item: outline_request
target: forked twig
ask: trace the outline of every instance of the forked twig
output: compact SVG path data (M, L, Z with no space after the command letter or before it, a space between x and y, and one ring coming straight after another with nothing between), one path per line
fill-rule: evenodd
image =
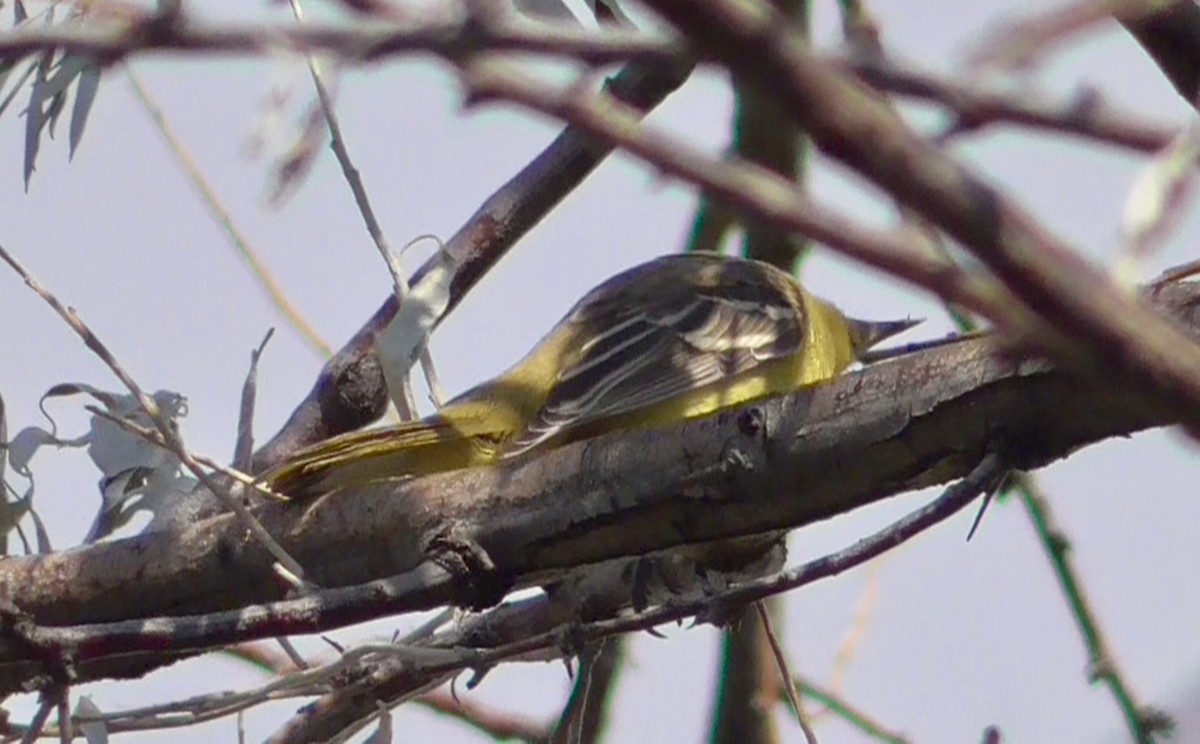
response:
M153 423L166 446L191 472L225 504L282 566L297 577L304 577L303 569L265 529L238 498L214 482L200 464L188 451L170 424L162 415L157 406L126 371L110 351L83 321L75 310L64 306L30 274L0 244L0 256L23 280L30 289L48 304L83 341L86 347L105 363L131 394Z

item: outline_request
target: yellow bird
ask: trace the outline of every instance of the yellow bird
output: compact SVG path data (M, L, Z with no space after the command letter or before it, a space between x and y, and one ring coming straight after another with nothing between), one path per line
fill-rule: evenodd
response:
M811 295L790 275L768 264L705 253L663 256L617 275L589 292L521 361L500 376L476 386L445 405L438 413L419 421L340 436L301 451L262 478L269 488L289 498L303 498L389 479L491 464L541 446L562 444L612 431L668 425L833 379L873 345L914 325L918 321L870 322L849 319L833 306Z

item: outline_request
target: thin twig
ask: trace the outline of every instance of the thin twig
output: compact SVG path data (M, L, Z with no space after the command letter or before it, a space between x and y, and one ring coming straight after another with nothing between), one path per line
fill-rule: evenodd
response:
M478 704L465 700L456 700L449 693L436 691L417 697L413 702L428 709L453 718L498 741L513 740L528 742L546 742L550 733L546 725L526 720L507 712L490 710Z
M818 744L818 740L799 699L793 679L785 654L778 641L773 630L770 618L762 601L757 601L754 605L759 620L762 626L781 677L782 687L808 744Z
M61 685L57 691L57 712L58 728L60 744L70 744L74 738L72 717L69 705L69 687L65 685Z
M560 88L534 79L505 62L493 59L465 68L464 78L478 99L493 97L510 101L565 120L675 176L694 184L740 210L810 237L850 257L914 283L988 317L1004 319L1011 328L1028 328L1031 320L1020 305L1008 299L989 279L961 270L943 259L930 256L923 242L899 231L881 232L865 228L858 222L799 194L791 182L763 168L737 160L715 158L661 130L642 124L635 114L616 101L581 93L573 86Z
M879 591L881 569L895 553L888 553L871 563L867 570L865 585L854 611L852 620L834 656L834 665L830 683L833 690L840 692L845 674L866 636L866 629L873 616Z
M599 31L559 24L508 23L481 29L469 18L435 17L430 14L411 14L412 22L402 24L383 22L354 25L311 24L304 27L256 24L161 23L153 11L129 23L95 23L87 25L24 27L0 33L0 57L15 59L54 50L95 57L110 63L134 55L153 53L214 56L267 56L283 52L331 54L346 60L368 62L405 54L434 53L453 60L465 54L486 51L517 52L559 57L596 65L618 62L640 62L660 65L677 63L687 57L687 49L679 38L609 27Z
M243 386L240 400L237 432L233 462L233 468L245 472L251 469L253 449L253 423L257 384L258 361L274 333L273 327L266 334L259 346L252 351L251 360Z
M325 82L316 55L309 54L307 61L308 67L330 135L330 146L338 162L371 238L389 270L398 302L402 303L409 287L397 257L393 255L389 243L375 214L360 174L351 157L336 114L333 99ZM408 378L408 370L391 370L402 374L400 385L402 393L392 398L397 408L402 421L417 419L416 408ZM421 350L419 360L428 380L437 380L429 350L425 346ZM303 26L305 22L304 12L300 0L290 0L290 5L297 23Z
M995 453L987 455L965 479L949 487L929 504L847 548L786 571L775 577L755 580L726 589L712 597L679 602L620 617L583 624L572 628L573 636L586 643L621 634L647 630L691 616L703 619L708 613L727 618L749 603L827 578L862 564L961 511L1005 472L1004 460ZM359 721L371 711L358 707L361 701L385 699L394 705L442 676L457 673L457 668L415 670L412 666L397 665L375 670L369 680L324 696L274 734L271 742L287 742L326 738L344 728L343 722ZM480 668L508 659L544 652L562 655L561 628L540 626L534 618L549 618L539 601L529 600L526 605L527 612L508 615L520 639L471 653L471 667ZM445 645L466 651L464 638L452 631L440 639ZM493 623L488 625L489 633L501 638L508 637ZM480 617L481 624L504 609L500 608Z
M1015 493L1019 496L1056 577L1087 649L1092 680L1101 679L1109 688L1122 712L1133 739L1138 742L1149 741L1152 735L1169 727L1169 721L1160 711L1141 706L1117 665L1085 593L1082 582L1070 560L1068 539L1057 527L1052 508L1038 486L1035 478L1030 473L1012 472L1003 485L1001 496ZM970 319L954 313L947 307L961 333L974 333L979 327ZM982 514L982 508L971 530L972 534ZM1173 269L1177 272L1186 272L1187 265Z
M1190 4L1192 0L1168 0L1164 2L1148 2L1144 0L1074 0L1074 2L1057 4L1047 10L1041 10L1018 21L1007 24L991 32L979 42L968 56L968 64L977 67L997 67L1013 69L1029 68L1038 63L1046 53L1066 48L1064 41L1070 37L1096 28L1113 18L1125 23L1133 22L1162 13L1164 6Z
M885 744L907 744L907 739L901 735L889 730L865 712L849 703L834 690L824 688L803 677L796 677L794 683L804 696L823 706L829 711L861 731L866 735Z
M1020 474L1014 478L1012 488L1018 495L1049 560L1086 647L1089 661L1088 670L1090 681L1101 681L1109 688L1121 711L1134 742L1150 742L1170 729L1170 720L1161 712L1139 704L1130 686L1125 680L1105 638L1090 602L1070 558L1070 542L1057 526L1050 504L1039 492L1031 476Z
M1035 314L1026 320L1037 328L1012 329L1000 316L987 315L1022 343L1092 379L1122 385L1131 400L1151 410L1178 412L1182 427L1200 437L1200 349L1174 327L1115 286L1108 276L1082 258L1076 249L1050 232L1014 200L913 131L884 104L832 64L812 54L802 37L771 8L728 0L647 0L648 5L734 71L771 88L784 101L786 110L826 153L922 214L972 252L1010 295L1007 301Z
M297 670L306 670L312 667L303 657L292 643L287 637L281 636L276 638L277 643L287 656Z
M254 488L262 495L275 500L281 500L280 496L268 489L251 475L207 456L191 453L192 459L201 466L222 474L245 486ZM159 447L172 452L171 445L165 441L157 430L146 428L129 419L118 416L98 406L87 405L83 408L92 414L105 419Z
M737 585L711 597L700 598L579 626L578 637L589 643L614 635L648 629L687 617L728 616L730 609L802 586L855 567L957 513L1004 472L1005 464L997 454L988 454L965 480L952 486L930 504L844 550L791 569L778 576ZM77 659L94 659L93 649L103 648L105 654L123 654L143 646L160 654L178 644L195 649L200 635L222 644L246 639L256 627L277 630L284 619L306 623L316 608L333 609L330 598L348 593L344 590L323 590L304 598L193 617L147 619L128 623L108 623L79 627L36 627L27 634L41 648L70 648ZM291 697L345 672L349 665L372 657L402 657L405 677L419 679L418 688L436 678L468 668L483 668L511 658L537 653L563 654L561 629L554 627L490 649L467 647L456 634L430 640L434 645L446 640L448 648L426 645L422 647L369 644L352 649L332 664L289 675L288 681L278 680L239 697L215 701L217 709L204 708L203 716L190 712L186 718L191 722L234 713L270 693ZM177 704L140 709L135 713L140 717L181 710ZM380 596L385 582L373 582L368 596ZM157 725L186 725L179 718L170 718Z
M445 243L445 248L415 272L410 283L414 285L443 267L445 255L455 267L447 311L451 311L503 256L597 167L614 149L573 126L567 126L549 145L511 179L497 188ZM386 408L387 391L375 364L374 339L398 312L394 293L324 367L315 383L281 430L256 453L256 473L278 463L299 448L365 425L380 417ZM612 96L644 115L682 85L692 70L691 63L652 66L628 65L605 83Z
M50 689L42 694L38 709L23 733L20 744L33 744L42 734L51 713L56 707L56 702L49 697Z
M333 354L330 346L292 304L253 246L237 226L233 217L223 204L213 187L183 144L174 133L164 113L133 69L126 64L124 71L135 96L155 125L179 165L200 195L214 220L220 225L230 244L234 247L268 301L317 356L325 360Z
M1083 91L1072 96L1053 96L1033 89L1030 82L1015 90L1010 86L997 86L984 79L940 75L907 61L901 63L889 57L877 55L872 57L850 57L834 58L835 64L873 87L890 93L935 103L952 111L955 116L954 131L977 130L994 123L1005 123L1147 153L1157 152L1169 144L1178 131L1178 125L1150 120L1107 104L1099 93Z
M82 320L76 311L64 306L14 259L1 245L0 256L24 281L29 288L49 305L123 384L150 418L167 447L206 487L216 494L278 562L298 577L303 577L303 568L269 534L238 498L213 482L197 460L190 454L169 422L164 418L156 405L124 369L109 350Z

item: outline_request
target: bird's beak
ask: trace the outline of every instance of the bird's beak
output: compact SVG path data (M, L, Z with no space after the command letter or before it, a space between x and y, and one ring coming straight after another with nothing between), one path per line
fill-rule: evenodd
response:
M909 319L890 321L866 321L854 319L848 319L850 333L856 357L861 361L867 362L868 350L883 341L901 333L924 321L920 318L916 319Z

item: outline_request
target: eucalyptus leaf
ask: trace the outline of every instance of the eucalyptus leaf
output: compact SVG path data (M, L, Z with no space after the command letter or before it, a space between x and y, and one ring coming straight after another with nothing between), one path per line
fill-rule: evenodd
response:
M6 409L2 395L0 395L0 485L4 482L7 459L7 451L8 445L7 432ZM3 489L0 487L0 496L3 496Z
M78 700L73 713L74 717L86 719L77 723L77 728L85 737L87 744L108 744L109 739L107 726L105 722L100 720L86 720L100 718L103 714L101 710L88 695L81 695Z
M0 60L0 91L3 90L11 74L16 68L22 57L15 55Z
M92 64L81 73L71 117L69 133L69 157L73 157L81 141L86 124L97 94L102 73L102 68L94 60Z
M49 92L49 72L51 68L53 52L45 52L40 58L25 114L26 118L25 154L24 158L23 173L26 191L28 189L31 176L34 171L40 144L40 135L47 122L47 99L53 98Z
M514 0L513 4L515 8L521 15L541 21L561 22L572 23L578 25L580 21L562 0Z
M25 496L12 501L8 499L7 493L0 494L0 535L0 555L8 555L8 537L10 532L18 528L19 523L31 509L33 488L29 488Z
M635 25L619 6L617 0L586 0L597 21L602 24L613 24L621 26L631 27Z
M65 109L66 97L66 93L58 93L52 97L46 111L47 124L46 129L48 135L52 140L55 135L57 122L63 110Z
M30 77L37 69L40 63L40 60L34 60L27 65L18 82L10 91L0 104L0 115L3 115L3 113L15 98L17 94L23 87Z
M38 549L38 553L46 554L54 551L47 531L44 524L37 511L30 507L29 513L34 523L37 537ZM29 495L32 496L32 491Z

